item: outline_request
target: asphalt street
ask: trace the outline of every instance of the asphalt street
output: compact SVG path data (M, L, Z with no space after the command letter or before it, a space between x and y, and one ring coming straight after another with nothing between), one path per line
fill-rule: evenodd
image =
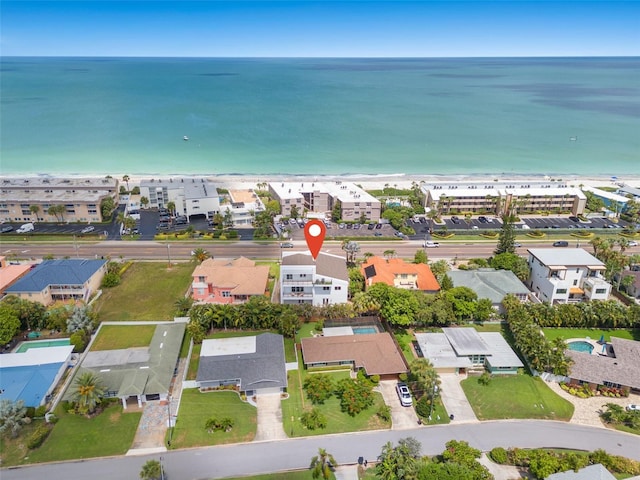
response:
M467 441L470 445L483 451L489 451L495 446L529 448L543 447L568 448L587 450L604 449L610 453L640 460L640 437L613 430L551 421L520 421L509 420L469 424L417 427L413 430L393 431L389 430L302 438L267 442L259 442L182 450L141 457L117 457L14 468L1 471L2 480L24 480L38 478L50 480L86 479L99 480L128 479L138 478L141 467L148 459L161 459L168 480L192 480L220 478L308 468L311 458L317 454L318 448L324 448L333 454L339 464L354 464L359 456L374 461L385 443L389 441L395 444L399 439L411 436L420 441L424 455L434 455L442 452L446 442L453 439Z

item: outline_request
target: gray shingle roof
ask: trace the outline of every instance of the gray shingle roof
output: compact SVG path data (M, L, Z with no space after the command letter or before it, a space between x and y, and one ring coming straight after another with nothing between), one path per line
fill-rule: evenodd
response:
M501 303L506 295L511 294L530 294L529 290L518 278L513 272L508 270L480 269L476 270L458 270L446 272L455 287L467 287L474 291L480 299L489 299L493 304L497 304Z
M594 464L583 468L577 471L571 470L554 474L547 477L547 480L615 480L616 477L611 474L602 464Z
M197 382L208 382L222 380L240 379L241 391L288 386L285 362L283 336L270 333L265 333L256 336L256 352L250 353L209 356L200 356L198 370L196 378Z
M27 292L40 292L51 285L82 285L88 281L103 265L107 263L107 260L68 259L60 259L56 260L47 260L38 265L32 270L10 287L6 289L6 293Z

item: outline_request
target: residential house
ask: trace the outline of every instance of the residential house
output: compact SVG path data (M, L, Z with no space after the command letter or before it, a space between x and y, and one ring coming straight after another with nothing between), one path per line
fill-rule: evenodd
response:
M25 264L21 263L13 264L8 263L5 256L0 256L0 298L5 295L5 290L25 275L31 270L32 266L31 264Z
M136 347L112 350L88 351L83 358L75 377L76 378L86 372L91 372L96 376L104 387L105 397L116 397L120 399L124 409L130 404L140 407L147 401L168 400L171 383L178 361L186 324L182 323L160 323L156 328L149 345L145 347ZM63 396L63 400L69 400L73 398L73 381Z
M209 217L221 212L219 196L216 185L212 182L204 178L179 177L177 178L143 179L140 185L140 195L147 198L149 208L167 208L168 202L174 202L177 215L184 215L188 217L195 215L203 215Z
M586 205L586 196L579 188L568 186L566 182L526 179L497 181L438 182L422 185L421 189L424 195L425 207L435 208L444 214L467 213L491 214L500 215L505 212L527 213L531 214L541 211L571 212L575 216L583 213Z
M255 214L265 211L265 207L262 201L256 193L252 190L229 190L227 201L226 197L220 206L221 214L225 215L227 211L231 214L231 218L235 227L247 227L253 224Z
M482 268L474 270L455 270L447 272L447 276L451 279L454 287L468 287L476 293L479 299L488 299L492 302L493 308L502 313L503 309L502 302L507 295L513 295L522 302L527 302L530 294L529 289L518 278L512 271L506 270L497 270L489 268Z
M287 386L287 377L284 350L284 341L281 335L269 333L265 333L255 336L209 339L204 340L201 347L196 381L198 386L202 391L213 390L229 387L233 388L249 396L284 392Z
M533 248L528 250L528 262L530 273L527 283L528 287L539 300L551 303L563 303L587 300L604 300L608 299L612 286L604 279L603 275L605 264L583 249L577 248Z
M12 285L5 289L5 293L15 295L24 299L48 305L58 300L67 300L71 299L88 301L91 295L99 289L103 277L107 270L107 260L79 259L58 259L56 260L46 260L36 266Z
M348 298L349 277L344 257L320 252L315 261L310 253L288 252L283 252L280 270L280 292L282 304L290 304L307 303L317 306L333 304L346 303Z
M101 222L105 220L102 215L101 204L107 198L113 199L114 204L118 204L118 181L112 177L96 178L82 178L29 177L25 178L3 178L0 182L0 219L10 222L34 222L38 221L49 222L63 221L68 222ZM49 215L48 210L54 206L64 206L64 211Z
M424 355L439 373L464 373L470 371L482 371L486 370L493 374L510 375L516 374L519 368L525 366L499 332L478 332L473 328L461 327L459 328L443 328L441 333L416 333L415 336Z
M310 338L303 338L301 342L303 359L305 366L310 369L318 367L322 368L341 365L357 370L362 368L367 375L379 375L381 379L397 379L398 375L409 370L402 354L398 349L389 332L379 333L354 334L352 330L351 334L341 335L318 336Z
M636 393L640 393L640 342L638 341L624 339L611 336L609 344L604 345L603 351L580 352L569 349L565 351L572 361L568 371L569 383L578 385L587 384L593 389L599 386L612 387L626 389Z
M436 293L440 290L440 286L428 265L408 263L401 259L397 258L386 259L378 256L372 256L367 259L365 263L361 265L360 270L365 280L366 287L376 283L384 283L394 287L413 290L419 290L428 293Z
M300 217L306 211L312 212L323 212L329 216L336 205L340 204L341 220L348 221L358 221L362 216L368 221L379 221L381 212L381 202L353 183L337 181L335 182L273 182L269 184L269 193L280 203L283 216L291 216L291 207L295 206Z
M195 268L192 277L192 297L196 303L234 304L245 303L251 296L263 296L268 293L269 265L259 266L253 261L244 257L240 257L236 259L216 259L210 258L205 260Z
M631 284L628 288L627 293L636 299L640 299L640 269L638 270L627 270L623 271L622 276L623 280L625 276L630 276L633 278L633 282Z
M617 478L612 474L601 464L592 464L575 471L576 470L570 470L549 475L545 480L614 480Z

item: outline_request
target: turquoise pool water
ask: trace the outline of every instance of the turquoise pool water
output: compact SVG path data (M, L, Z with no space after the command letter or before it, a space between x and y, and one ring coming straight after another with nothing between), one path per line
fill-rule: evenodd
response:
M575 351L588 353L592 353L592 352L594 348L592 344L588 342L584 341L575 341L568 343L568 348L571 350Z
M366 326L364 327L352 327L353 333L356 334L373 334L378 333L378 331L376 327L372 326Z
M15 353L23 353L30 349L35 348L42 348L60 346L66 346L70 345L70 338L65 338L63 339L57 339L51 340L37 341L23 342L16 351Z

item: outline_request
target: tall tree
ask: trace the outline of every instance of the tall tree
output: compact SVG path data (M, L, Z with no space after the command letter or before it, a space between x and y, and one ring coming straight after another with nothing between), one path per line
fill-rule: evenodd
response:
M7 345L18 332L21 324L21 323L17 315L10 308L2 308L0 311L0 345Z
M502 225L499 236L498 243L493 253L497 255L503 253L515 253L515 239L516 235L513 223L513 216L505 213L501 216L503 224Z
M174 201L169 201L167 204L167 208L171 214L175 216L176 214L176 205Z
M360 247L358 243L353 241L348 241L346 240L342 242L342 248L346 253L346 262L348 267L353 267L356 263L356 258L357 254L360 250Z
M122 181L126 183L127 192L129 192L130 191L129 186L129 182L130 178L129 175L124 174L122 178Z
M148 460L143 466L141 470L140 475L141 480L159 480L163 477L162 467L161 463L157 460Z
M38 205L32 204L34 205L30 205L29 209L31 214L36 216L35 220L37 221L38 219L38 214L40 211L40 206Z
M11 432L11 437L16 438L23 425L27 423L26 413L27 409L24 405L24 401L20 400L16 402L6 399L0 400L0 434L3 434L7 432Z
M192 252L192 256L198 263L202 263L205 260L211 257L210 253L204 249L200 247L195 249Z
M78 408L81 413L90 414L94 412L101 399L104 394L104 390L99 378L92 372L88 371L83 373L75 380L74 387L74 399L78 404Z
M337 464L334 457L323 448L319 448L318 455L314 456L311 461L310 468L312 471L312 475L313 479L317 479L321 477L325 480L328 480L331 476L332 470Z

